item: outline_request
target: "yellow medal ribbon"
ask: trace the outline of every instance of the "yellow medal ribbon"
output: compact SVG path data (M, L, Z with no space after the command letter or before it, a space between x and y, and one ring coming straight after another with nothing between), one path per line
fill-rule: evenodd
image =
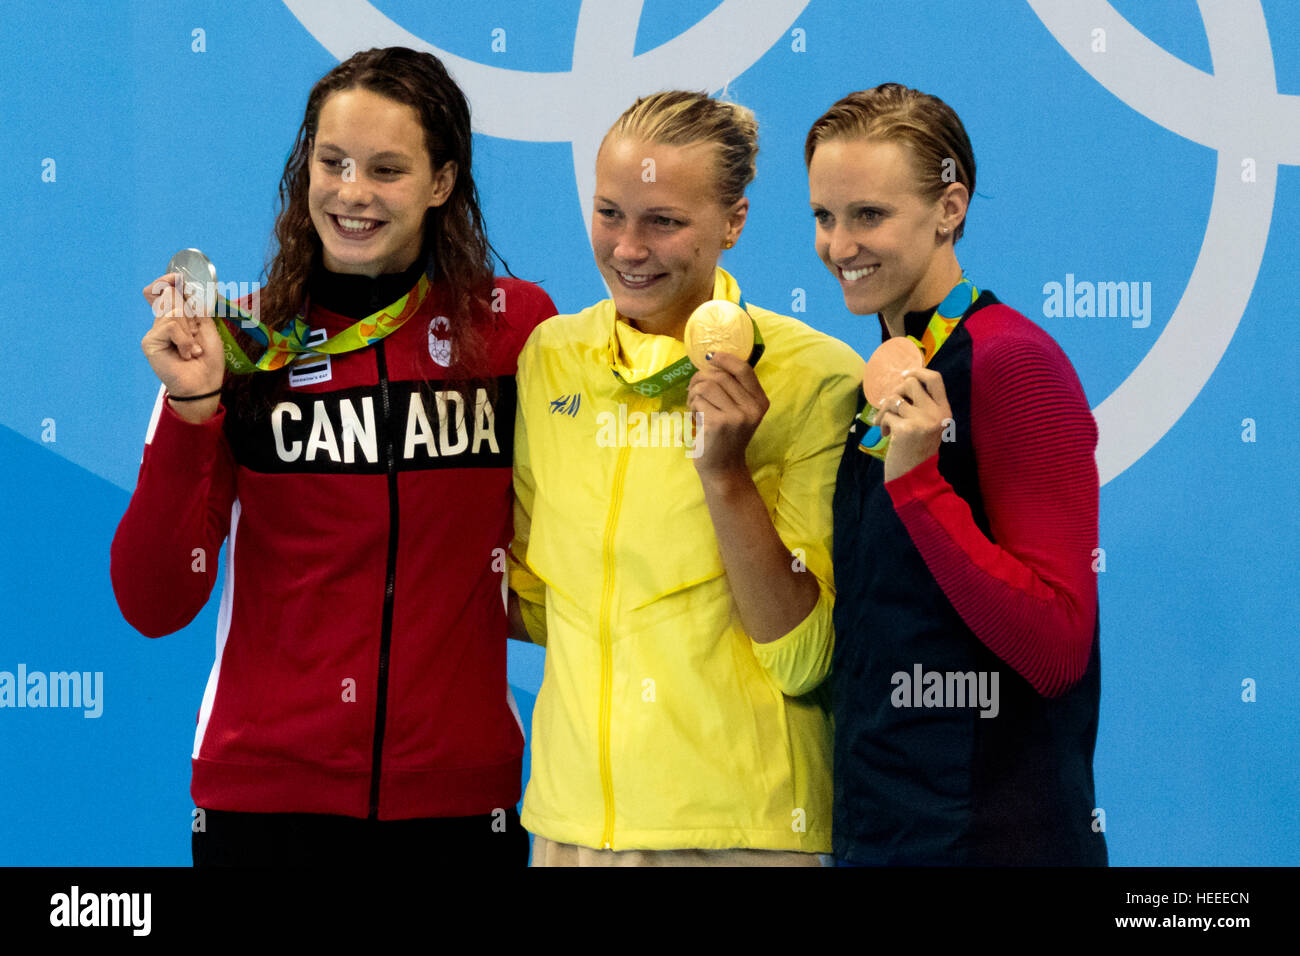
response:
M250 361L221 320L214 318L224 346L227 367L235 374L248 374L258 371L274 371L306 354L339 354L362 349L379 341L401 328L419 309L429 294L431 284L426 274L421 274L414 288L391 305L359 320L346 329L318 344L308 344L306 340L311 331L302 313L295 317L286 334L268 328L251 314L234 303L224 300L225 309L215 309L230 320L238 319L243 329L256 341L265 346L265 351L255 363Z
M970 279L964 274L959 283L952 288L933 312L920 339L913 336L906 336L922 350L926 367L960 322L965 312L978 298L979 292ZM868 427L859 444L859 450L883 461L888 450L889 440L875 424L878 411L868 403L856 417Z

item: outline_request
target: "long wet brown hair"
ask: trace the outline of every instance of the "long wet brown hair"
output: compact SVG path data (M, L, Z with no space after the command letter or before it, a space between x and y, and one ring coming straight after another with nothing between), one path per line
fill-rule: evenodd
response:
M472 139L469 104L437 56L400 46L359 52L330 71L315 84L308 97L305 113L279 185L279 205L260 306L261 322L277 331L291 322L301 309L309 277L322 254L322 242L311 220L308 205L310 166L321 109L331 94L350 89L365 89L411 107L419 117L432 170L454 161L458 172L448 201L426 211L423 245L429 277L442 281L451 322L452 365L447 386L458 389L474 408L468 390L482 384L486 333L495 320L492 308L494 251L487 240L476 187L471 173ZM256 416L267 412L287 386L287 369L271 373L227 376L226 391L241 413ZM262 348L242 330L234 327L237 340L255 362Z

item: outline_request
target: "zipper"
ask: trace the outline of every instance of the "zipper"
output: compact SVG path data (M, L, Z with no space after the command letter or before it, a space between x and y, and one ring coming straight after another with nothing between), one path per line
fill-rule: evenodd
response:
M614 534L620 509L627 464L630 453L630 445L625 443L620 452L616 467L603 544L603 562L604 566L599 631L601 654L601 688L599 722L599 753L601 782L604 801L604 826L601 845L606 849L612 849L614 822L614 805L610 756L610 727L612 688L612 654L610 624L614 578L613 564L614 554Z
M375 343L379 383L389 506L389 530L384 601L382 613L374 731L372 750L372 763L368 818L372 820L378 819L384 732L386 723L388 675L395 587L395 578L399 525L397 473L390 417L390 400L384 348L384 341Z

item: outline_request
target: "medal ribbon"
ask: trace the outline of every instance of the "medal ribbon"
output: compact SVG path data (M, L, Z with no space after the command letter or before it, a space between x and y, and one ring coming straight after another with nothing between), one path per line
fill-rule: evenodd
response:
M644 397L656 397L670 392L689 380L698 370L689 357L683 357L661 370L635 382L629 382L616 368L610 367L615 378L626 387ZM757 325L751 314L750 319L752 325L755 344L747 360L752 368L766 349ZM742 295L738 303L748 316L748 308Z
M317 344L306 344L310 329L301 313L290 323L288 335L271 329L236 304L219 298L217 312L227 320L213 319L223 343L227 368L234 374L250 374L257 371L275 371L307 354L340 354L364 348L381 340L401 328L418 310L428 295L432 284L423 273L412 290L387 307L357 321L346 329ZM250 336L265 347L265 351L256 362L251 361L236 342L226 323L237 320Z
M933 358L959 323L965 312L978 298L979 291L964 273L962 278L949 292L933 312L920 339L913 336L907 336L923 353L924 365L928 367ZM888 450L889 440L875 423L879 411L867 403L856 418L868 427L859 444L859 450L883 461Z

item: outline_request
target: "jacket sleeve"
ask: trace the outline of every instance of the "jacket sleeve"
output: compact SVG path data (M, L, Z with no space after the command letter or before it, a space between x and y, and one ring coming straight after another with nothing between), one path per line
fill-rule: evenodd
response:
M518 390L518 405L515 423L513 484L514 492L513 519L513 536L507 554L509 588L516 593L527 632L534 643L545 647L547 637L545 609L546 585L527 565L526 560L535 491L535 484L529 453L527 419L531 403L528 399L531 360L536 351L538 335L534 333L520 354L517 376Z
M224 406L203 424L190 424L176 415L161 392L155 428L146 443L136 488L111 544L110 573L115 596L126 621L146 636L159 637L184 628L206 604L216 580L219 550L229 530L231 507L235 498L234 462L223 431Z
M831 562L832 505L835 482L845 437L855 409L857 382L846 373L822 382L808 415L797 423L800 432L793 440L780 485L774 516L774 527L791 553L796 567L814 575L820 588L817 603L802 622L782 637L767 643L750 641L759 662L786 695L797 696L813 690L829 674L834 644L832 613L835 595Z
M1059 348L1022 337L982 336L972 323L971 429L982 499L993 541L979 531L969 507L938 471L937 454L885 485L898 515L940 587L975 636L1047 698L1062 695L1081 678L1090 660L1097 609L1096 584L1092 563L1098 539L1099 480L1095 461L1096 425L1074 371Z

